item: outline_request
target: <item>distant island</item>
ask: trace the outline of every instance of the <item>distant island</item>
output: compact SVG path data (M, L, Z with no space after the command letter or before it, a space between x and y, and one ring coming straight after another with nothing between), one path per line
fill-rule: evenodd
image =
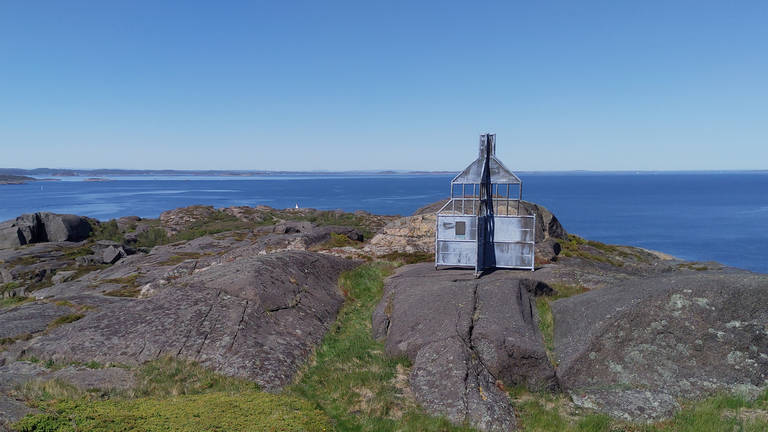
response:
M23 184L29 181L35 181L36 179L31 177L18 175L10 175L0 174L0 184Z
M275 171L253 170L175 170L168 169L156 170L110 169L86 169L82 170L45 168L26 169L14 168L0 168L0 179L7 177L27 178L21 182L37 180L29 176L74 177L98 178L106 176L214 176L237 177L303 175L372 175L433 174L437 175L448 174L456 174L452 171L398 171L394 170L352 171Z

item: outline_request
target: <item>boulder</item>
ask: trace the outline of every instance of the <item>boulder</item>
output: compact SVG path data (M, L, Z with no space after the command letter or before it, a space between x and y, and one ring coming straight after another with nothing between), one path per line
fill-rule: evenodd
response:
M74 323L57 328L27 343L24 351L39 358L66 361L97 361L101 363L115 362L133 365L163 356L176 356L197 361L203 365L224 374L252 379L266 389L276 389L288 383L308 358L334 320L343 298L337 287L338 274L355 266L353 261L315 253L294 251L260 256L249 247L218 257L215 264L185 272L175 279L168 278L163 286L147 299L113 298ZM122 271L136 271L135 261L157 258L133 256L106 270L102 276L108 278L125 276Z
M58 284L69 280L78 272L74 271L57 271L53 276L51 280L54 284Z
M61 215L51 213L43 212L38 214L45 231L46 237L44 241L55 242L68 241L75 242L84 240L88 238L92 231L91 225L87 219L80 216L68 214Z
M560 384L578 405L599 410L619 418L636 421L650 421L670 416L678 407L676 400L702 397L718 392L736 392L754 396L768 385L768 276L731 270L719 272L705 271L662 275L631 280L624 283L553 302L552 308L556 325L554 337Z
M122 247L117 247L111 246L106 248L101 251L101 259L102 263L107 264L113 264L119 260L127 255Z
M445 270L436 272L433 265L427 263L403 267L386 282L385 293L373 316L373 332L376 337L384 339L387 353L393 356L406 355L413 363L410 384L418 402L431 413L445 416L454 423L461 424L466 421L479 429L489 431L508 431L516 425L513 410L500 386L522 384L538 390L557 388L554 369L547 356L537 324L536 309L532 301L534 295L553 292L546 284L521 278L520 272L497 272L476 280L470 270Z
M70 241L75 242L85 240L90 234L92 230L90 222L84 217L73 215L62 215L45 212L21 215L14 220L0 223L0 248L10 248L33 243Z

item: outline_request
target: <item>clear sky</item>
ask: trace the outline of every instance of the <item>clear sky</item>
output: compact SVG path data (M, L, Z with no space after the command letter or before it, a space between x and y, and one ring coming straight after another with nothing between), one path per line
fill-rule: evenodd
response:
M498 155L510 168L518 170L574 170L768 169L768 1L517 1L490 2L290 1L26 1L0 0L0 167L129 168L314 170L380 169L459 170L474 158L480 132L497 132Z

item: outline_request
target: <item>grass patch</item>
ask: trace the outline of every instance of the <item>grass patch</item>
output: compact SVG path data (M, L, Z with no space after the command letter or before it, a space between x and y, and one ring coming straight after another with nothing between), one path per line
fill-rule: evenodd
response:
M557 240L561 247L561 251L560 255L567 257L578 257L587 260L600 262L610 264L621 268L625 263L615 258L618 257L626 258L633 255L616 246L610 245L595 241L587 240L572 234L568 234L568 240L563 240L559 239Z
M84 317L85 315L81 313L71 313L73 314L64 315L57 318L51 322L48 326L48 330L50 330L65 324L68 324L76 321Z
M554 332L555 324L553 315L551 309L551 303L556 300L569 297L583 293L589 290L587 287L557 283L552 283L551 287L555 290L555 294L550 296L540 296L536 297L536 306L538 314L538 324L550 362L556 367L557 363L554 353Z
M693 262L685 262L687 263L682 263L677 265L678 270L679 269L686 269L696 271L704 271L709 270L709 267L705 265L698 265L697 263Z
M94 226L90 239L94 241L107 240L121 243L123 240L123 234L120 229L116 220L112 219L106 222L102 222Z
M0 285L0 294L7 292L20 287L24 285L19 281L13 281Z
M68 258L73 259L84 256L93 255L94 253L92 249L88 247L81 247L79 248L70 249L64 252L64 256Z
M281 212L279 216L285 220L302 221L307 221L319 226L335 225L338 226L347 226L355 228L363 234L363 238L367 240L371 238L375 230L381 227L376 225L371 215L348 213L338 213L334 211L315 210L307 214L287 212Z
M361 242L357 242L342 234L338 234L331 232L329 240L314 246L309 249L314 251L331 249L336 248L340 248L349 246L354 247L359 247L363 244Z
M92 264L88 265L82 265L62 268L60 271L76 271L70 278L70 280L76 280L91 272L102 270L110 266L109 264Z
M576 415L568 415L568 400L566 396L540 393L526 395L527 399L513 401L517 415L519 428L524 431L588 432L597 432L622 431L626 429L613 428L613 421L607 416L600 414L588 413L580 413Z
M259 391L258 384L245 380L221 375L204 368L196 363L169 357L159 359L145 364L140 367L136 376L137 385L131 391L130 397L164 397L200 394L211 392L229 393L234 394L251 391Z
M255 224L242 221L235 217L224 212L217 210L206 218L194 221L183 230L172 236L169 240L170 243L181 241L187 241L207 235L230 231L242 230L253 226Z
M39 257L32 255L25 255L27 256L22 256L8 262L13 267L24 266L28 266L36 264L39 262Z
M137 272L128 276L122 278L106 279L102 281L102 283L121 284L121 287L104 293L104 295L118 297L138 297L140 290L137 280L140 275Z
M214 393L168 398L143 398L123 400L118 399L105 401L67 400L53 404L51 412L26 417L16 424L15 428L21 432L42 431L180 431L233 431L237 430L268 431L327 431L333 429L329 419L305 401L296 398L260 392L249 392L240 394Z
M161 266L165 266L176 265L187 260L192 259L198 259L205 255L204 254L193 252L179 252L175 255L172 256L167 260L157 264Z
M18 296L4 298L0 299L0 308L9 308L17 306L27 302L33 301L34 299L30 297Z
M169 241L166 231L162 228L158 227L152 227L147 230L142 232L137 235L137 240L136 247L139 248L152 248L152 247L168 243Z
M385 260L404 265L425 262L435 262L435 256L433 253L421 252L392 252L382 256L380 258Z
M17 341L24 341L28 340L32 338L32 335L28 333L24 333L13 337L6 337L0 338L0 346L5 345L9 345Z
M343 274L340 279L340 285L347 299L334 324L315 353L315 358L303 373L298 383L288 388L287 393L306 398L334 420L338 431L451 431L470 430L452 425L446 420L426 415L411 401L404 397L396 378L407 370L407 360L389 358L384 352L383 344L374 340L371 334L371 314L382 293L383 280L392 270L391 264L369 263Z
M64 382L56 380L27 382L19 391L22 397L43 412L39 414L27 416L13 426L20 431L231 431L237 430L270 431L332 431L333 426L329 418L308 401L289 395L276 395L259 391L257 384L245 380L223 376L210 371L192 362L170 358L161 358L141 366L137 371L137 384L134 389L111 394L79 390Z

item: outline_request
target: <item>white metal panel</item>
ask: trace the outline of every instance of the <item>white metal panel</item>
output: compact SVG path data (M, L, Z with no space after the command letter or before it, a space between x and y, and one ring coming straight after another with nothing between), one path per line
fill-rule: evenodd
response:
M437 240L470 240L475 241L477 238L477 216L471 216L437 215ZM462 222L466 223L465 234L463 237L456 235L456 222Z
M476 241L438 241L436 248L436 265L465 266L475 267L477 259L477 245Z

